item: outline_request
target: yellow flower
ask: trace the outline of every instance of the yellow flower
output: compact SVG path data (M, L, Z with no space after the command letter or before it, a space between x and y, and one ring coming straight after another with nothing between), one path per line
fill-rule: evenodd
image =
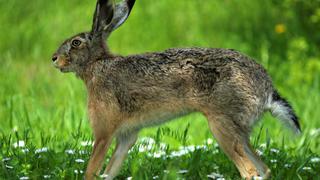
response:
M275 31L277 34L281 34L286 32L286 26L283 24L277 24L275 27Z

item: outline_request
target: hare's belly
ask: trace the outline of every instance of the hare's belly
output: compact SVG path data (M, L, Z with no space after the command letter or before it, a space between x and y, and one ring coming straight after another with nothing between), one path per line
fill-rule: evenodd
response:
M193 112L195 111L191 110L183 110L179 109L181 110L155 110L148 112L147 112L140 114L135 114L131 116L133 117L128 118L127 122L123 124L121 129L124 131L131 130L139 130L145 127L157 126L171 120L173 120L176 118L184 116Z

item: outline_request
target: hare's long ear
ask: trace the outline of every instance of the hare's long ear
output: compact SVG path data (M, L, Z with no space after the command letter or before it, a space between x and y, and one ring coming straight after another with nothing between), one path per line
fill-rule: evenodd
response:
M96 35L102 35L103 33L103 32L111 22L113 18L114 14L114 6L112 0L98 0L97 2L93 20L92 31L93 34Z
M110 33L123 24L129 16L132 9L135 3L135 0L125 0L120 3L116 4L114 11L113 19L112 20L110 24L105 30Z
M112 2L110 2L114 0L98 0L94 17L92 30L92 34L101 36L103 39L107 37L110 33L123 24L128 17L134 5L135 1L136 0L124 0L114 6Z

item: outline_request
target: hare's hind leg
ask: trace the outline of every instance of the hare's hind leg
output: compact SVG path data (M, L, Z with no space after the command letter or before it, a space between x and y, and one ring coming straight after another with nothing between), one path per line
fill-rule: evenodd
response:
M212 115L207 116L210 128L219 145L230 159L234 162L240 173L243 178L250 179L255 176L260 176L264 178L268 178L270 174L270 170L268 168L253 151L249 143L249 132L244 132L244 130L240 129L239 125L230 119L226 118L222 116L216 117Z
M118 173L121 168L122 163L126 157L127 154L129 150L135 143L137 139L137 132L135 132L131 133L121 134L116 137L116 147L110 160L106 169L105 170L104 174L108 176L107 177L106 179L113 179Z

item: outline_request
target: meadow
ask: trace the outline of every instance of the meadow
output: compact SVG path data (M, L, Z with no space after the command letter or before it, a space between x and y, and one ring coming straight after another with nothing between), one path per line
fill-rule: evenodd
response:
M320 179L320 51L320 2L316 0L255 1L251 0L210 0L205 1L195 0L160 0L156 1L138 0L127 22L112 34L108 41L111 52L124 55L163 50L174 47L215 47L236 49L254 58L267 69L280 93L291 102L299 117L303 133L296 137L277 120L267 113L253 131L251 141L258 153L272 170L272 179ZM64 39L79 32L90 30L95 1L83 0L55 1L0 0L0 135L0 179L82 179L92 146L92 133L88 121L86 109L86 93L84 85L74 74L62 74L51 65L51 55ZM132 148L118 178L119 179L240 179L239 173L219 148L209 131L205 118L200 113L195 113L161 126L143 130L139 135L139 142Z

